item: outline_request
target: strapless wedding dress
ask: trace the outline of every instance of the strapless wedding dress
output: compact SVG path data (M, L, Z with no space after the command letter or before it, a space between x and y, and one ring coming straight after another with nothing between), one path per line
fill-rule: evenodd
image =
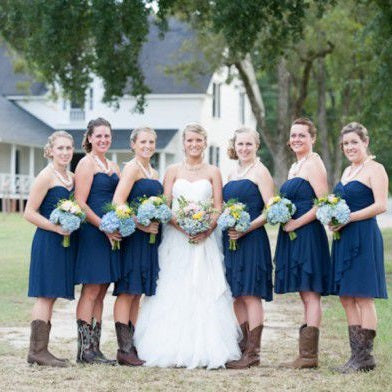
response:
M144 298L137 323L134 337L139 357L146 361L145 366L197 368L198 367L217 368L224 367L226 362L241 357L237 341L241 335L233 310L231 293L225 279L220 234L217 230L210 237L198 244L190 244L186 236L170 225L166 225L163 230L162 242L159 248L159 262L160 270L157 285L156 295ZM181 196L194 201L206 200L212 198L212 187L210 182L204 179L193 182L178 178L173 185L173 209L177 206L177 198Z

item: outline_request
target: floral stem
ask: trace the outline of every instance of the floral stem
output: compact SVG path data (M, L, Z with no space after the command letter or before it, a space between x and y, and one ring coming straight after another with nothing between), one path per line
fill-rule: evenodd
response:
M156 235L152 233L150 233L149 244L155 244L156 240Z
M63 235L63 239L62 244L64 248L65 246L65 248L70 246L70 237L69 235L65 235L64 237Z
M340 233L338 232L333 232L333 240L339 240L340 238Z
M295 240L297 237L297 233L296 235L295 231L291 231L290 233L289 231L289 237L291 241Z

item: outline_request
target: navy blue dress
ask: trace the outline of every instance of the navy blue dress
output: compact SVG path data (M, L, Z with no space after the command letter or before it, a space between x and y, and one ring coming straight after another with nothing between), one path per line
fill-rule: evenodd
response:
M114 282L120 278L120 256L118 251L113 251L110 243L105 233L89 223L84 223L79 231L79 242L75 273L75 284L102 284ZM104 206L111 202L119 179L116 173L109 175L102 172L97 172L94 176L87 202L88 206L101 218L104 214Z
M331 294L342 296L378 298L387 298L387 293L384 266L384 262L383 241L381 233L377 224L376 216L368 219L352 222L340 230L341 239L333 241L332 250L332 265ZM374 199L372 189L357 180L349 182L345 185L338 183L334 190L334 193L345 199L351 211L354 212L365 208L374 203Z
M275 292L280 294L290 292L294 292L307 291L316 292L322 295L328 295L329 286L330 264L330 254L327 236L323 225L317 219L295 230L298 238L290 240L289 235L280 226L275 254ZM308 181L299 177L295 177L286 181L282 186L280 190L281 195L292 201L298 209L292 218L296 219L308 212L313 206L316 196L313 189Z
M116 282L113 295L117 295L125 293L130 294L144 294L148 296L154 295L156 290L156 283L159 271L158 256L158 248L161 236L161 229L156 237L156 244L149 244L150 234L137 229L132 235L124 238L121 243L121 256L122 278ZM163 192L163 188L160 182L154 179L147 179L143 178L135 182L128 198L128 203L137 202L139 197L148 196L146 197L161 195Z
M234 297L245 296L254 296L262 298L268 301L272 301L272 266L270 246L266 231L264 226L254 230L237 240L238 248L236 251L229 250L229 238L226 231L223 234L224 258L226 270L226 278L229 284ZM223 197L224 201L234 198L247 205L247 210L250 215L252 221L260 215L264 207L264 203L257 185L248 179L244 179L228 182L223 188Z
M33 297L61 298L74 299L74 279L73 281L77 245L75 233L71 234L70 245L67 249L62 246L63 236L51 231L37 228L32 242L28 296ZM57 204L60 199L68 199L71 192L62 186L55 186L49 189L39 209L39 213L43 216L49 219L51 212L55 209Z

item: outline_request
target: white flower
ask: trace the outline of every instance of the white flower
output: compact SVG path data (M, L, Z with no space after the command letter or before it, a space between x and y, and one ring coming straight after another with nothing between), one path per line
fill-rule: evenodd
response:
M71 211L71 210L73 206L73 202L71 200L67 200L65 201L61 204L61 208L62 210L67 212Z

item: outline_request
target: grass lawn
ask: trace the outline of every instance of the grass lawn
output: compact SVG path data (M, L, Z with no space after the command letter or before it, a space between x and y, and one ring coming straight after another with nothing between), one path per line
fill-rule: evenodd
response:
M90 366L73 366L66 369L54 369L29 366L25 363L26 347L14 348L7 342L1 339L1 335L11 327L27 326L33 301L27 298L28 266L31 241L34 230L33 226L24 221L19 215L0 215L0 391L52 391L56 389L63 390L109 391L124 390L157 391L194 391L198 390L213 391L337 391L388 391L392 383L392 364L390 360L392 349L392 306L390 301L381 300L376 301L379 320L378 335L375 342L375 353L378 363L376 371L365 374L341 375L332 373L329 368L339 365L345 361L349 354L346 323L343 310L336 296L322 299L324 312L320 343L320 368L315 370L296 370L280 369L277 364L293 357L298 349L296 339L285 335L284 329L277 328L277 333L282 333L277 340L262 343L262 366L242 371L217 370L217 371L173 369L162 369ZM280 312L284 312L298 326L301 322L301 307L296 295L276 296L273 306L277 306ZM392 228L383 232L385 245L386 267L389 293L392 294ZM54 351L74 360L75 340L54 345ZM113 355L116 349L116 343L114 339L104 345L104 351ZM274 229L270 237L275 238L276 233Z

